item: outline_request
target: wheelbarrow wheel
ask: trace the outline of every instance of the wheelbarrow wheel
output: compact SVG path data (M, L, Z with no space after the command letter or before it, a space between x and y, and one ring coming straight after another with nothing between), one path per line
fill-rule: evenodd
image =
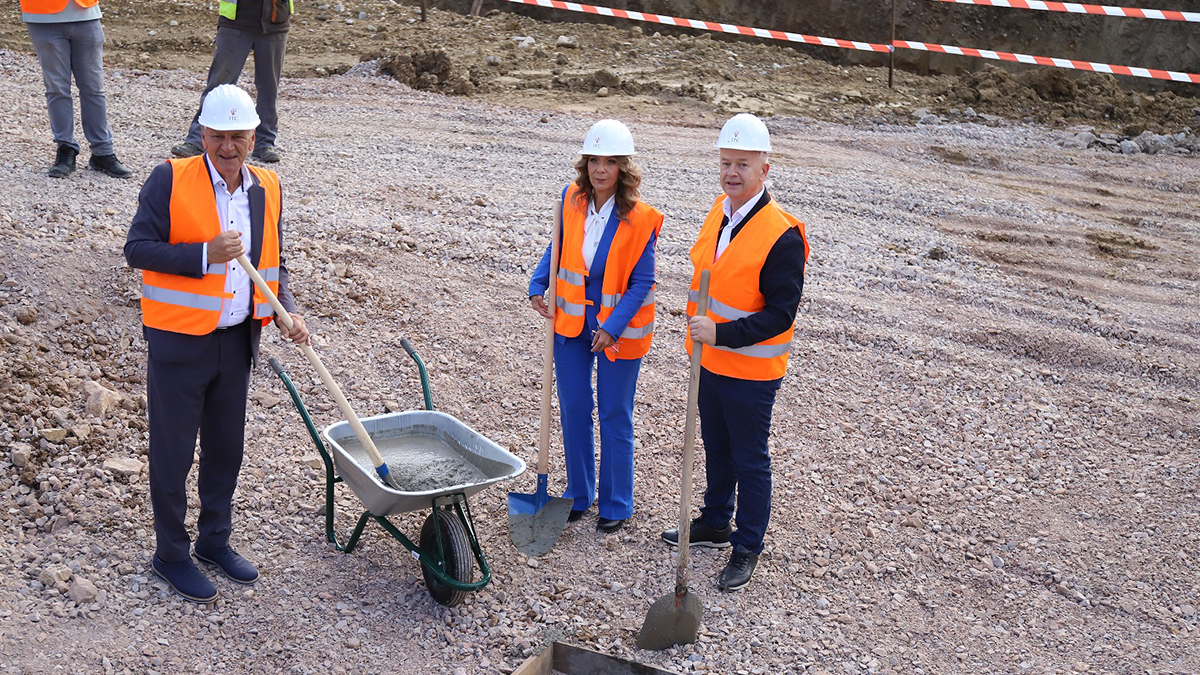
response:
M463 523L453 512L445 509L436 509L425 521L421 529L419 545L422 550L434 554L438 551L439 542L435 526L441 530L442 562L438 567L450 578L461 583L470 583L473 579L473 569L474 561L471 546ZM435 555L429 555L422 565L423 578L428 591L435 601L442 605L450 607L458 605L466 598L468 591L459 590L441 582L427 565L434 564Z

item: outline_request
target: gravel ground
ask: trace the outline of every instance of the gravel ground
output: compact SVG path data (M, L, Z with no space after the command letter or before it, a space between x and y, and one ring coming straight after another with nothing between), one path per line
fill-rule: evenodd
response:
M706 608L699 642L660 653L638 651L633 642L651 601L671 590L672 559L657 535L675 521L687 366L682 347L688 248L716 191L713 118L688 125L648 110L630 118L646 176L645 199L663 211L657 344L645 361L637 401L637 504L628 528L607 538L594 533L594 515L568 527L550 554L526 560L507 539L506 491L534 492L534 471L479 493L470 503L494 581L453 609L434 604L410 555L374 526L351 556L328 549L322 531L323 480L312 443L278 379L263 364L253 379L246 464L237 498L234 544L259 564L264 578L249 590L218 579L221 600L203 607L179 601L148 570L153 533L145 474L144 349L139 330L138 279L120 254L141 181L164 155L193 109L201 77L187 71L111 71L107 84L118 154L138 175L123 183L83 170L63 182L44 177L50 158L40 74L30 56L0 51L0 131L9 160L0 169L0 350L0 489L8 505L0 515L0 673L505 673L553 638L685 673L1192 673L1200 670L1196 641L1200 545L1197 506L1198 227L1200 180L1189 156L1116 154L1061 146L1074 132L969 122L899 125L884 117L842 123L772 118L774 195L807 223L813 250L790 369L778 398L773 436L776 505L754 584L738 594L715 590L724 553L695 552L692 581ZM317 348L361 415L421 406L416 369L398 345L409 337L430 368L435 405L533 463L543 330L524 297L528 272L548 237L551 206L592 116L481 103L415 91L387 79L348 76L286 81L281 105L287 155L281 165L294 293L316 334ZM284 361L321 427L341 418L301 355L270 335L263 351ZM348 530L360 503L344 489L338 499L338 529ZM424 513L396 517L400 529L415 538ZM556 443L551 489L565 483Z

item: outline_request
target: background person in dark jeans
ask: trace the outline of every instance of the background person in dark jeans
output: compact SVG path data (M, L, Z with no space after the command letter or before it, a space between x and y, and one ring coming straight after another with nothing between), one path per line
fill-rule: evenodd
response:
M256 142L251 157L261 162L272 163L281 160L275 146L278 128L277 97L290 22L294 9L294 0L240 0L233 2L222 0L219 4L219 16L213 56L206 87L201 97L202 101L209 91L222 84L236 84L250 52L254 53L256 109L261 122L255 131ZM189 157L201 154L201 126L197 109L184 141L170 149L175 157Z

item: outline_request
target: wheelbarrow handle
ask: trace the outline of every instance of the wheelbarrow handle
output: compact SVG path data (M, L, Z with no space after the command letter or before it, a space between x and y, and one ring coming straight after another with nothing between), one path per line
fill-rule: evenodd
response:
M400 342L401 347L403 348L410 357L415 357L415 349L407 339L408 338L402 338Z

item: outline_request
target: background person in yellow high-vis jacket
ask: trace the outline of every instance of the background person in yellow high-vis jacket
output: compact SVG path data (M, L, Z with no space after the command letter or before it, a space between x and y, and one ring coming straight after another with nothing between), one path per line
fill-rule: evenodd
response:
M773 403L786 368L796 313L801 296L808 246L803 223L781 208L766 190L771 143L766 125L755 116L743 113L726 122L719 135L721 196L716 200L690 253L694 269L687 308L689 319L688 353L694 339L704 344L698 401L701 433L706 453L707 487L700 516L690 524L690 546L734 547L717 583L722 590L737 590L749 584L762 549L771 507L771 473L768 443ZM701 272L710 270L708 311L705 317L695 316ZM662 533L668 543L678 546L678 531L674 529Z
M250 156L259 162L270 163L281 161L275 146L278 130L277 98L291 17L294 12L294 0L218 0L218 23L212 59L202 100L218 85L237 83L249 54L254 53L256 112L260 120L255 132L255 143ZM184 141L172 147L170 152L177 157L190 157L202 154L200 112L196 111Z

